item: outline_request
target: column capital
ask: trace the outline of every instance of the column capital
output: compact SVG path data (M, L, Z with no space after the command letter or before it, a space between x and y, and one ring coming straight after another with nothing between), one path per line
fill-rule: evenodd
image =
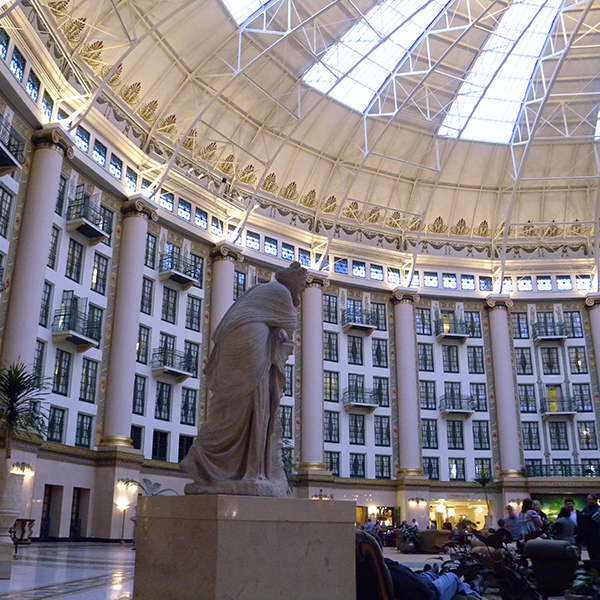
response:
M486 299L486 307L491 310L499 310L497 309L506 310L513 306L513 302L508 294L490 294Z
M322 272L311 269L307 269L307 287L326 288L330 286L330 279Z
M399 303L415 303L419 302L420 298L419 294L412 289L401 287L396 287L392 292L390 297L390 301L394 304Z
M49 124L37 130L32 134L31 139L35 149L42 148L47 148L55 150L70 159L74 158L73 142L70 138L65 130L61 125L53 124Z
M130 196L128 198L121 206L121 210L125 218L132 217L139 217L156 221L158 221L158 214L153 203L148 200L143 194L138 193Z
M600 307L600 293L594 292L586 295L585 300L585 304L588 309L594 309Z
M210 252L210 255L214 261L227 260L234 262L244 262L244 257L240 247L230 242L224 240L216 243L214 247Z

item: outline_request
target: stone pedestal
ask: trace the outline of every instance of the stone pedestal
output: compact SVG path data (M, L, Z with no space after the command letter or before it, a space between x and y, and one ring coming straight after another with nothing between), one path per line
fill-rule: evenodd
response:
M175 597L179 600L285 600L348 600L355 597L355 579L354 536L355 506L354 502L322 501L302 499L254 497L223 495L139 497L137 516L134 600L162 600Z

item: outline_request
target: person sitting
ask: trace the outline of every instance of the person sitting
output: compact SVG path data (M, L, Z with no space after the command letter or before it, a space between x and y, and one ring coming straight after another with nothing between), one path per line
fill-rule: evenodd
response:
M498 519L498 528L493 535L497 537L504 544L508 544L513 541L513 537L511 533L507 527L504 519Z

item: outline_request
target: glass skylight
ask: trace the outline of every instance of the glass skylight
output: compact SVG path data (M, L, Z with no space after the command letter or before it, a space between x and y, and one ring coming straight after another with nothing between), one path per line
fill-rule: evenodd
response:
M473 67L462 84L438 133L450 137L459 137L473 140L505 143L509 143L536 66L564 0L515 0L503 16L494 32L488 37L481 53L475 61Z
M389 76L408 55L412 47L428 28L440 17L444 10L453 0L386 0L373 8L355 25L342 36L340 42L326 51L320 61L307 70L303 77L305 83L357 110L363 112Z
M262 2L259 0L224 0L224 4L235 20L238 25L240 25L250 17L254 13L264 6L268 1Z

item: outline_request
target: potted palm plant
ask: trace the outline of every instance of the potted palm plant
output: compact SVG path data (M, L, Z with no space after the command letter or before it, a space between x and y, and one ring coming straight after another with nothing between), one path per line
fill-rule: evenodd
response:
M565 600L597 600L600 596L600 572L593 567L588 570L583 569L575 571L575 579L570 587L565 593Z
M397 543L398 549L405 553L410 553L415 552L418 545L421 540L421 533L417 527L407 524L403 524L397 532Z
M0 367L0 440L3 447L0 448L0 477L0 579L10 579L13 549L9 531L19 516L23 481L22 475L11 473L11 464L12 448L15 437L44 437L46 430L46 420L44 412L39 408L39 403L45 392L45 384L34 371L29 371L22 362Z

